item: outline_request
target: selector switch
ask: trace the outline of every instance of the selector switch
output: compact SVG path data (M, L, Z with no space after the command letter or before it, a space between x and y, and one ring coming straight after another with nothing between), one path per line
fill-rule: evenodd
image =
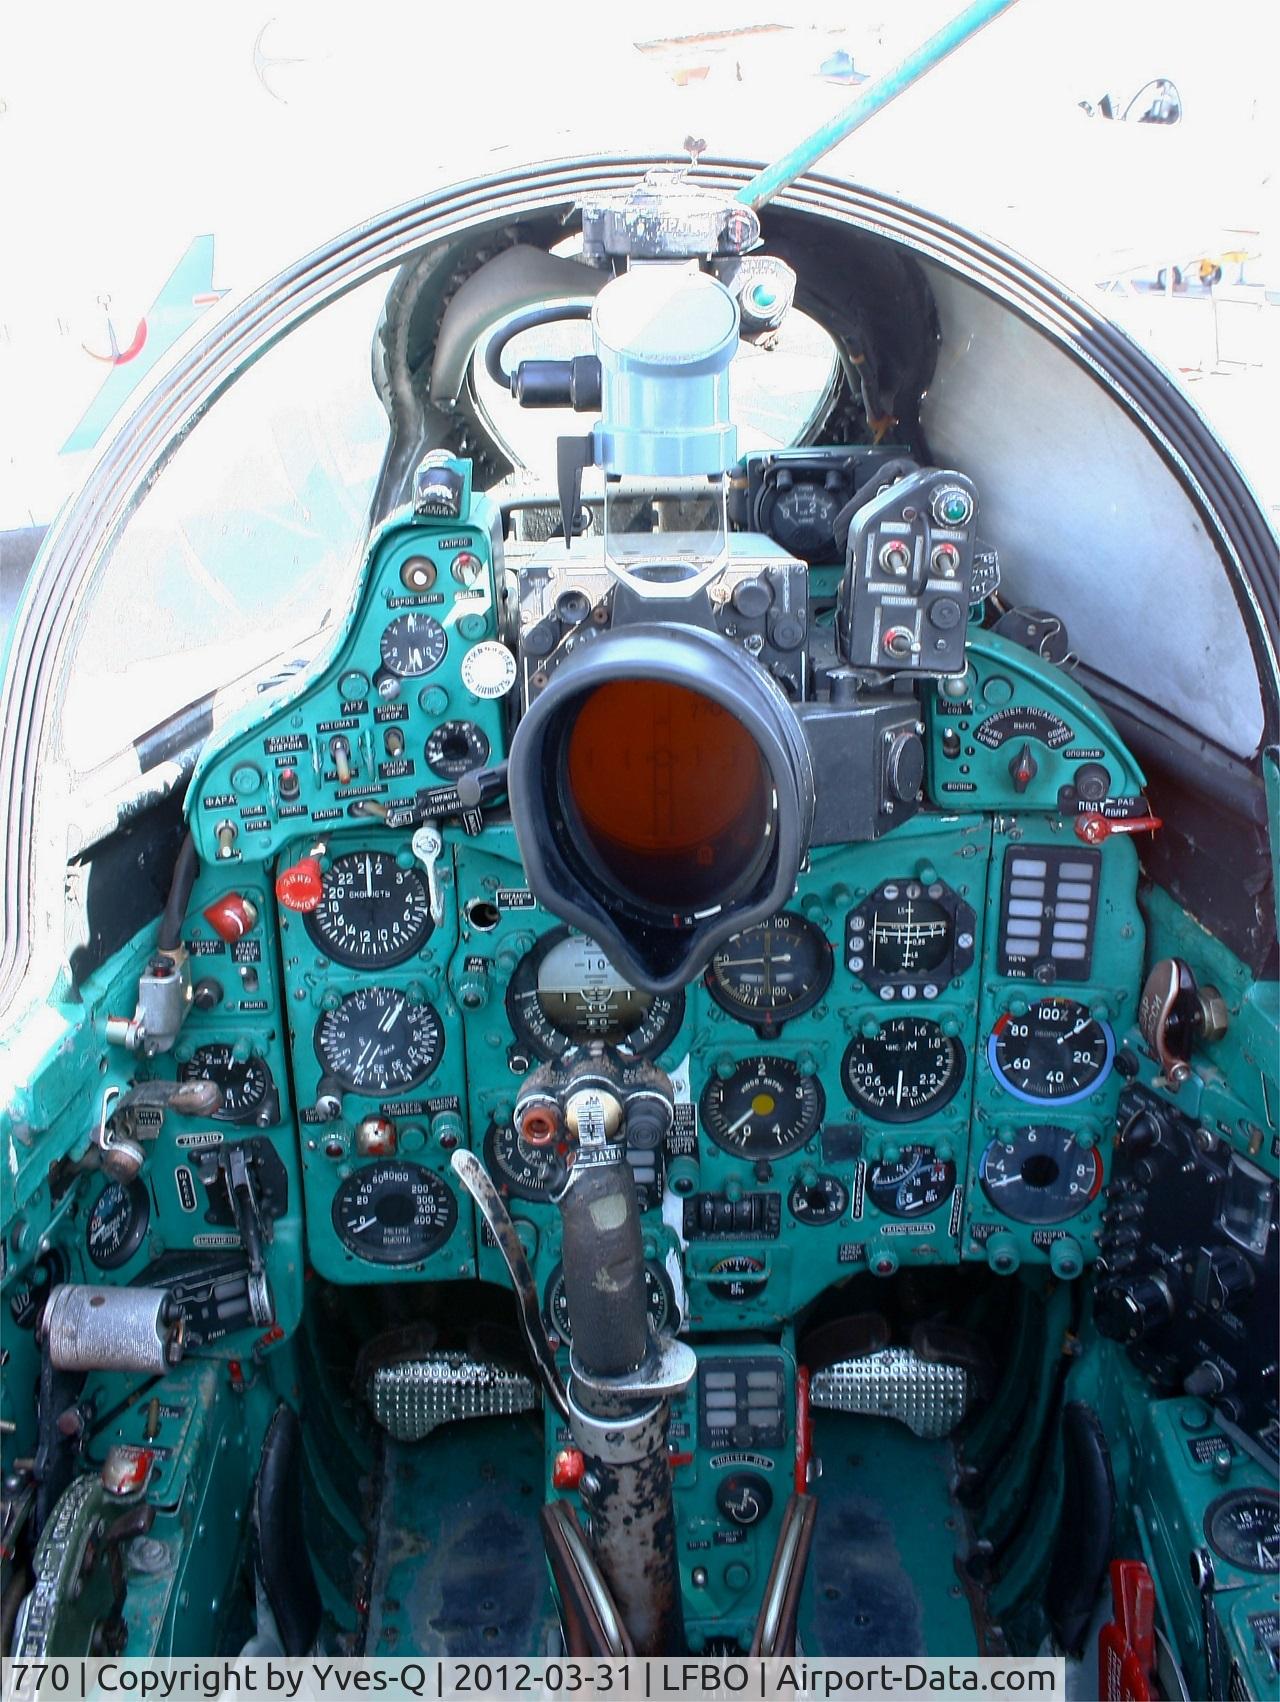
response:
M752 1472L734 1472L722 1479L716 1490L716 1503L720 1513L733 1524L742 1527L751 1527L767 1516L772 1507L773 1495L769 1484L760 1474Z

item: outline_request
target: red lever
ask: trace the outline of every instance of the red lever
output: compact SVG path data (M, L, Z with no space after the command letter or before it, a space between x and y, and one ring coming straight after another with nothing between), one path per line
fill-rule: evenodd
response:
M1154 1586L1145 1563L1133 1560L1114 1560L1110 1568L1114 1620L1104 1625L1099 1634L1099 1695L1103 1702L1151 1702L1150 1675L1154 1666Z
M1083 813L1076 818L1075 833L1085 844L1094 845L1100 843L1113 834L1135 834L1143 832L1154 832L1163 826L1163 820L1152 815L1140 817L1113 819L1094 813Z
M552 1473L552 1484L554 1489L569 1490L577 1489L586 1469L585 1457L581 1451L575 1448L566 1448L559 1451L554 1458Z
M257 907L245 896L237 892L227 892L204 909L203 916L215 933L226 942L233 943L243 937L254 925L257 919Z
M796 1375L796 1401L794 1486L796 1494L807 1494L809 1490L809 1476L811 1449L810 1395L809 1391L810 1373L808 1366L799 1366Z
M306 913L317 909L323 897L323 877L319 859L314 856L307 856L278 875L275 890L280 903L290 910Z

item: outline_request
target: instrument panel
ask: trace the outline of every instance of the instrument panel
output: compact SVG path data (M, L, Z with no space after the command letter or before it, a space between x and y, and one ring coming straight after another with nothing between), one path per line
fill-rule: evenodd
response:
M211 749L197 777L192 826L203 860L185 943L209 981L169 1065L182 1078L218 1079L225 1097L216 1122L194 1144L178 1119L147 1189L104 1190L88 1220L88 1258L132 1277L152 1247L198 1244L181 1226L209 1190L188 1154L262 1130L284 1167L285 1216L317 1274L339 1284L507 1278L448 1162L460 1144L482 1155L521 1230L546 1307L564 1337L559 1216L551 1198L574 1154L567 1145L531 1146L512 1128L516 1094L532 1068L596 1041L659 1064L676 1086L676 1123L660 1146L632 1146L654 1310L700 1329L774 1327L849 1273L983 1260L1002 1272L1036 1262L1075 1275L1096 1257L1127 1035L1133 1032L1144 942L1133 843L1118 834L1090 846L1073 831L1079 810L1138 794L1142 776L1094 707L1060 671L988 632L971 630L966 675L925 693L925 808L876 841L813 847L789 903L720 946L702 976L672 994L632 987L595 943L542 908L527 887L512 825L471 780L499 769L509 741L512 674L499 668L496 528L479 500L468 523L399 519L376 537L362 586L328 660L277 707L257 710ZM242 938L224 942L203 916L227 900L246 899L254 920ZM414 824L436 809L433 835Z

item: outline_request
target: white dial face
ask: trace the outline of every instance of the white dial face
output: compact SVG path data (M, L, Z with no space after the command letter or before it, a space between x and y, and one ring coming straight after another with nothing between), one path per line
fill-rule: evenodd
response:
M471 647L463 657L461 667L463 684L473 696L483 699L495 699L506 695L514 686L517 676L517 664L514 656L504 645L495 641L485 641Z

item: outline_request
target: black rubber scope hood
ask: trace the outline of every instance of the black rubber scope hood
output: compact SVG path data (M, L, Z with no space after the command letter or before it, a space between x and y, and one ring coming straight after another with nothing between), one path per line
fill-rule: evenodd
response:
M653 622L604 632L564 661L518 723L509 753L508 788L512 815L530 890L544 907L597 942L616 969L644 991L668 994L689 984L727 938L777 912L792 896L800 864L808 848L815 810L815 768L796 711L766 671L742 649L699 627ZM564 741L578 709L600 687L629 679L664 682L700 694L731 714L753 738L773 787L764 855L743 889L678 915L638 901L587 854L563 797Z

